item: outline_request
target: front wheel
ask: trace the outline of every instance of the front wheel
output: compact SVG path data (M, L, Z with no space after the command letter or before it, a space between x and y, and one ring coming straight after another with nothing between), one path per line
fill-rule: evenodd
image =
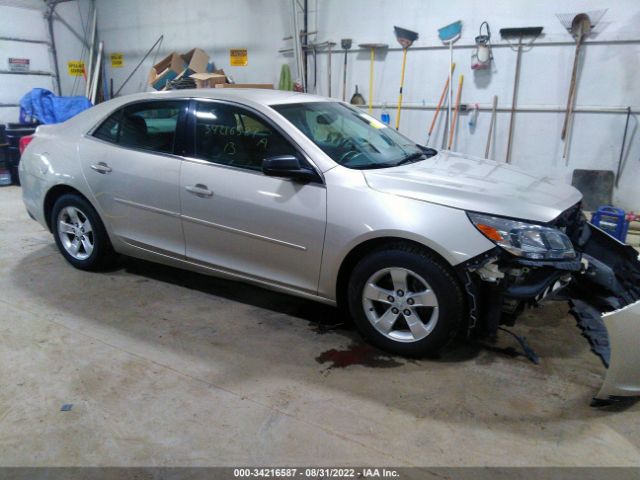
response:
M450 342L458 332L466 309L462 289L450 270L424 250L406 245L400 245L378 251L366 257L357 264L351 275L348 292L349 309L357 327L365 338L376 346L392 353L407 356L423 356L435 354Z
M114 261L116 256L113 250L104 226L95 209L81 196L74 194L63 194L54 204L51 217L52 231L59 250L68 262L77 268L84 270L98 270L106 267Z

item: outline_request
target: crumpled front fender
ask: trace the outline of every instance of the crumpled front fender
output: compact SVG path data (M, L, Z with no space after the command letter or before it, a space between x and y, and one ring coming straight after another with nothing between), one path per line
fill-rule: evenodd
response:
M585 271L574 274L574 280L562 293L572 306L571 312L574 316L585 337L589 340L593 352L601 358L607 370L604 382L599 392L594 398L596 404L613 400L619 397L640 396L640 263L637 252L634 248L620 242L595 226L588 224L583 236L583 242L578 248L587 267Z
M604 314L602 319L607 329L611 351L609 365L603 385L595 398L599 400L609 400L616 397L627 396L640 396L640 300L618 310Z

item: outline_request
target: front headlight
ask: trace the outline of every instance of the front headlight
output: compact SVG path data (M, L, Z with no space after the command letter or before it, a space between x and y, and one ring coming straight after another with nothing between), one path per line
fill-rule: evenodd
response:
M468 212L468 216L475 226L484 236L514 255L535 260L551 260L572 259L576 257L571 241L563 232L557 229L510 219Z

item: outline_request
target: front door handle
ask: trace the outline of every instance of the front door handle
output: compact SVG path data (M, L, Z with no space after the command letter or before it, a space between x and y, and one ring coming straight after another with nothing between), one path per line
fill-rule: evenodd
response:
M95 171L102 174L107 174L112 172L112 168L107 165L107 164L103 162L99 162L99 163L91 165L91 168Z
M209 190L207 186L202 184L195 184L197 185L187 186L184 188L189 192L200 197L209 197L213 196L213 191Z

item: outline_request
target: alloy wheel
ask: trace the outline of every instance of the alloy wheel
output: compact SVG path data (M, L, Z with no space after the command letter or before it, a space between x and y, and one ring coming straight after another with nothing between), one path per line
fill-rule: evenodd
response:
M365 284L362 295L362 305L367 318L374 328L386 337L395 341L406 342L415 342L423 339L431 333L438 322L439 310L437 296L428 283L418 274L408 269L397 267L380 269L370 277Z
M75 206L66 206L58 213L57 225L58 235L62 245L68 254L78 260L85 260L90 257L94 249L95 238L92 226L87 216Z

